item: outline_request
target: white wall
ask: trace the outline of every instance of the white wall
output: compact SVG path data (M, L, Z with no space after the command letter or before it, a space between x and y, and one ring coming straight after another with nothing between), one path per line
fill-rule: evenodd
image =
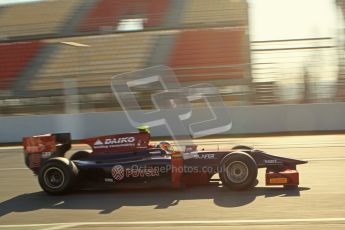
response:
M229 112L233 126L228 134L244 134L267 133L294 131L310 131L345 130L345 103L329 103L327 104L285 105L236 106L229 108ZM123 112L100 112L98 113L68 114L56 115L17 116L5 117L0 117L0 143L15 142L20 142L24 136L54 132L72 132L72 139L80 139L94 136L136 131L131 125ZM168 132L166 128L162 127L151 128L151 132L153 136L168 136ZM194 115L197 117L202 117L202 110L198 110Z

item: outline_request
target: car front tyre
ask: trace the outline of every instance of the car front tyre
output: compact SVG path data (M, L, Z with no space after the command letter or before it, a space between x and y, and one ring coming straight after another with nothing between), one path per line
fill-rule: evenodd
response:
M242 150L240 149L245 150L253 150L254 148L249 146L243 145L237 145L233 147L232 146L232 150Z
M235 152L231 153L224 157L220 164L219 172L220 178L224 186L225 186L232 190L246 190L252 188L255 184L257 176L258 170L257 165L254 159L249 155L243 152Z

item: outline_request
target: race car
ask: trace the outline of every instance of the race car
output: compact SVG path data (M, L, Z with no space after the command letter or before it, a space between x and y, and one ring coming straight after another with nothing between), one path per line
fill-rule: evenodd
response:
M33 136L23 138L25 163L38 177L39 184L43 190L49 194L63 194L76 189L132 188L157 187L183 188L195 185L220 184L232 190L247 190L257 185L258 168L266 168L266 185L279 185L289 189L299 187L299 175L295 165L307 163L306 161L280 157L268 154L263 151L246 146L237 146L225 151L214 151L198 150L196 145L187 145L184 151L175 151L169 142L161 142L155 145L150 142L150 134L146 129L138 132L94 137L81 140L81 143L87 144L91 147L92 151L78 151L66 159L65 154L71 147L71 135L67 133L57 133ZM216 178L212 178L216 174L220 175Z

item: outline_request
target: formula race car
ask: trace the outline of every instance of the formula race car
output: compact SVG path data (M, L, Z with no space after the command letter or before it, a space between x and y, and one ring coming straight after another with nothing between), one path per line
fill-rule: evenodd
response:
M236 146L226 151L198 151L196 145L188 145L184 151L175 151L168 142L162 142L157 145L150 144L150 133L146 130L139 130L139 132L96 137L80 140L92 147L92 151L77 151L69 159L65 157L65 153L71 148L71 137L69 133L60 133L41 135L23 138L25 161L26 165L38 176L39 183L43 190L50 194L62 194L75 189L129 188L146 187L167 187L178 188L196 185L202 185L221 182L225 186L232 190L245 190L254 187L257 183L258 168L266 168L266 185L282 185L287 188L296 188L299 184L299 174L296 169L296 165L307 163L306 161L297 160L270 155L262 151L246 146ZM220 179L210 179L218 173Z

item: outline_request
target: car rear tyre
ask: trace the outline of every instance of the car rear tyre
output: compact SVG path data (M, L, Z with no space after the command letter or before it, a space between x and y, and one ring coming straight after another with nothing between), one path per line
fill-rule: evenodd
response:
M226 155L223 159L220 164L219 175L223 185L227 187L232 190L244 190L254 187L256 181L258 169L255 160L249 155L243 152L237 152Z
M70 158L70 160L82 160L88 158L90 155L90 153L86 151L78 151L74 153Z
M71 191L76 181L78 173L78 170L75 164L71 161L65 158L57 157L59 158L53 158L47 161L40 170L38 177L39 183L43 190L49 194L56 195L63 194Z

